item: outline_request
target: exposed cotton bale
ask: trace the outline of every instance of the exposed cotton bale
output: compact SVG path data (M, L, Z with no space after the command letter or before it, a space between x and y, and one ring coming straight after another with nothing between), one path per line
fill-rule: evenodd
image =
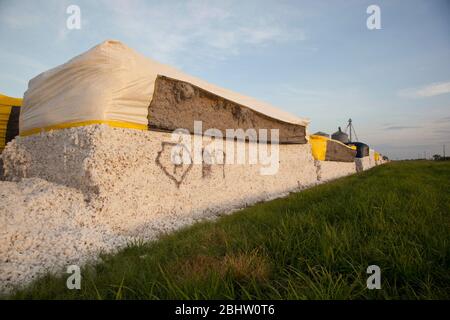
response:
M261 168L268 167L260 164L197 164L177 168L168 158L172 141L169 133L161 132L130 130L99 125L89 126L53 131L27 137L19 137L12 142L4 152L5 174L10 180L25 177L38 177L79 189L92 199L93 205L111 210L110 214L123 215L171 213L202 214L209 212L225 211L257 201L268 199L296 189L316 183L316 172L309 145L279 145L279 155L278 172L273 175L261 175ZM241 141L231 142L236 148L244 147L248 155L250 145L255 144ZM195 138L189 135L189 139Z
M122 248L129 241L140 239L150 240L156 238L159 234L169 232L203 219L213 217L256 202L271 199L312 185L354 173L356 169L354 162L314 161L310 144L291 144L279 145L279 159L276 163L277 171L272 175L261 175L261 168L268 168L268 164L223 164L206 162L207 144L211 142L211 138L205 138L201 151L202 161L191 165L175 164L170 151L173 145L172 135L166 132L145 131L115 128L104 125L93 125L46 132L26 137L16 137L6 148L2 155L6 177L20 182L0 182L0 211L5 221L2 226L0 244L0 255L6 258L0 262L0 291L8 290L14 285L23 285L47 271L56 272L69 264L81 264L96 258L101 250L109 252ZM252 147L260 144L244 141L230 141L233 148L243 147L247 156ZM369 157L359 159L362 169L370 168ZM197 137L186 134L180 136L184 141L191 142ZM190 157L196 156L188 150ZM210 153L209 158L218 156Z
M318 180L322 182L353 174L356 172L355 162L347 162L327 161L323 161L315 160L315 165L317 170L317 174Z
M337 141L321 137L319 157L315 162L310 145L305 138L308 121L288 114L258 101L215 86L143 57L117 41L107 41L62 65L38 76L30 81L20 117L21 136L11 141L2 154L4 175L10 182L0 182L0 214L7 221L1 226L0 253L5 259L0 262L0 291L17 284L23 284L46 270L53 271L70 263L81 264L96 256L101 249L110 252L137 238L149 240L202 219L213 217L256 202L270 199L325 181L354 173L356 149ZM270 129L279 129L279 143L270 143L268 158L261 159L260 147L268 147L260 141L203 138L185 132L174 140L170 131L179 128L188 128L192 134L194 122L201 120L204 129ZM363 170L374 165L373 156L360 161ZM178 151L188 162L177 162L172 151L184 143ZM230 148L237 154L241 149L245 162L239 163ZM213 142L223 142L223 149L208 149ZM256 150L257 162L252 162L247 158Z
M114 233L110 227L104 222L107 218L100 215L94 215L92 210L88 209L83 199L84 195L78 190L51 183L34 177L33 179L24 179L17 183L4 181L0 182L0 210L2 221L0 225L0 292L8 292L12 287L23 285L48 272L58 272L72 263L80 265L86 262L95 259L101 251L110 252L125 245L127 239Z
M9 144L3 153L5 173L8 179L20 182L0 182L2 225L0 244L0 255L5 258L0 263L0 291L5 291L13 285L26 283L48 270L53 272L72 263L81 264L97 256L100 250L110 252L124 246L126 242L139 238L149 240L159 235L193 223L199 219L210 218L256 202L274 198L317 183L316 171L309 144L300 145L279 145L279 160L275 161L278 171L273 175L262 175L260 169L269 166L260 164L211 164L204 162L190 166L173 164L170 151L173 144L170 133L112 128L105 125L88 126L47 132L27 137L18 137ZM230 141L234 147L243 147L247 154L250 150L252 143L242 141ZM192 140L194 136L184 135Z
M355 158L356 170L358 172L364 171L370 169L373 165L371 164L370 157L368 156L360 158Z

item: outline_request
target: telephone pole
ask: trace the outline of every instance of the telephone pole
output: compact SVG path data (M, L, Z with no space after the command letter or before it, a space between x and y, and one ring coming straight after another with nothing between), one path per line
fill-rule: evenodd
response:
M445 154L445 143L443 146L443 159L445 160L446 155Z
M353 142L353 133L357 141L359 141L357 136L356 132L352 123L352 119L350 118L348 121L347 127L346 128L344 132L347 133L349 130L349 142Z
M348 125L350 128L350 142L352 142L352 122L351 117L348 121Z

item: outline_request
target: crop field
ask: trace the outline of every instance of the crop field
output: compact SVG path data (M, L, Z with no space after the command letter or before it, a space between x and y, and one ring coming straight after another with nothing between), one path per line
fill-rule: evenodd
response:
M450 299L450 162L414 161L390 162L364 172L330 182L272 201L258 204L212 221L203 222L162 237L156 242L134 244L114 255L104 255L99 264L84 266L81 270L81 290L69 290L66 285L67 274L46 276L5 298L30 299ZM369 290L365 284L369 275L366 271L369 265L378 265L381 272L381 289Z

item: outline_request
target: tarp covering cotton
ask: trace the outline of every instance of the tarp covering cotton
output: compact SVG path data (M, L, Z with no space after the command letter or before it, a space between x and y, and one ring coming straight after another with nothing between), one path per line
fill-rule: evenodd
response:
M369 147L368 145L361 142L351 142L347 143L348 146L352 146L356 148L357 151L356 158L361 158L369 156Z
M269 118L286 123L306 127L308 121L277 109L267 104L216 86L191 76L185 74L169 66L156 62L145 57L117 41L105 41L62 65L41 74L31 80L24 96L24 102L20 118L20 135L27 135L46 130L86 125L96 123L104 123L114 126L147 130L148 124L148 110L154 95L156 79L161 76L186 82L235 103L246 107Z
M379 161L380 159L380 154L379 153L375 151L374 154L374 159L375 161Z
M355 146L348 146L344 144L339 141L328 138L323 136L315 135L309 135L309 141L311 145L312 153L315 160L326 161L350 162L354 161L357 151Z

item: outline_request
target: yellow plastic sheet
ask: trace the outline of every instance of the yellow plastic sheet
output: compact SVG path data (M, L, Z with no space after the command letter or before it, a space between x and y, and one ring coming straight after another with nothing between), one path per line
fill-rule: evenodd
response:
M375 151L374 156L375 161L379 161L380 159L380 155L377 151L376 153Z
M329 139L325 137L316 135L311 135L310 134L309 139L311 145L312 151L313 156L315 160L325 161L326 152L327 146L327 142Z
M0 154L3 150L7 142L7 137L13 137L18 132L13 132L14 129L18 129L18 118L12 119L11 116L11 112L13 109L13 107L20 107L22 104L22 99L16 98L11 97L0 94ZM10 121L17 121L12 126Z
M90 121L74 122L66 123L50 126L43 128L38 128L20 132L20 136L26 136L38 133L42 131L47 131L67 128L74 127L84 126L96 124L106 124L112 127L115 127L131 129L146 130L148 129L147 125L140 124L121 121L105 120L88 120Z

